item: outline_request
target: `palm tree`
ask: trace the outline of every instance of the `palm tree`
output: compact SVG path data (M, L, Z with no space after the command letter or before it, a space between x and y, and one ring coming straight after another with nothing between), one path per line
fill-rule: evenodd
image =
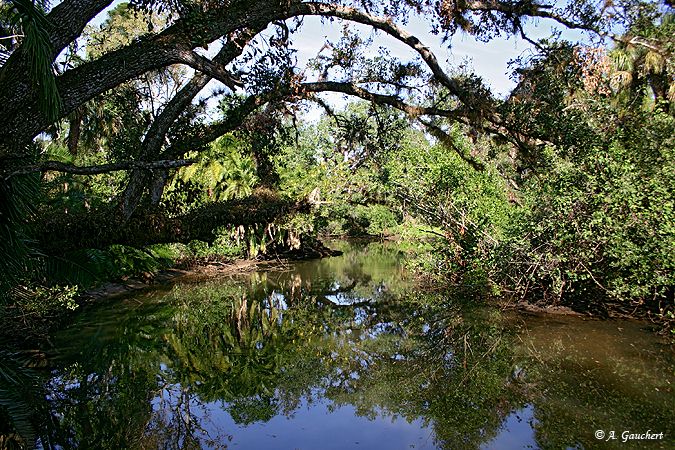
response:
M222 199L242 198L252 194L254 185L257 183L256 170L253 160L249 157L242 157L239 152L232 152L227 157L224 165L226 172L224 179L226 186L221 195Z
M5 75L5 65L14 53L23 51L30 65L30 74L41 95L41 106L50 117L57 117L60 103L51 62L51 49L48 32L49 26L45 11L47 4L46 0L9 0L0 7L0 82ZM9 291L27 272L31 250L27 232L24 225L32 212L32 206L39 190L35 176L26 176L0 180L0 271L3 275L0 279L0 299L5 300Z
M662 16L659 24L640 27L641 29L628 31L609 54L612 64L612 71L610 85L618 95L620 101L642 105L646 102L652 107L662 107L665 112L672 111L671 105L675 102L675 84L673 80L675 76L675 64L673 52L675 47L675 14L667 13Z

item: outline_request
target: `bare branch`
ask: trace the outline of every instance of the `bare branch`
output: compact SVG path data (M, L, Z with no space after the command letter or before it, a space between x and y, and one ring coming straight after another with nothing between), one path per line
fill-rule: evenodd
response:
M413 118L425 115L439 116L452 119L459 121L463 121L463 115L455 110L449 110L432 107L417 106L408 104L395 95L386 95L374 93L364 89L353 83L343 82L324 81L322 82L314 82L302 83L298 88L306 93L333 92L341 93L358 97L378 104L391 106L404 112Z
M181 62L182 62L199 71L221 82L234 91L238 87L243 87L242 81L237 79L228 71L222 66L211 60L193 51L182 53Z
M32 173L53 171L73 174L78 175L93 175L118 171L136 169L149 170L177 168L192 165L199 161L195 159L183 159L181 160L163 160L147 162L143 161L130 161L90 166L77 166L56 161L47 161L37 164L15 168L0 176L4 180L20 175L24 175Z
M175 158L180 156L191 150L196 150L224 135L236 129L243 124L248 115L273 98L281 98L282 92L276 92L265 96L252 95L247 98L239 105L228 111L225 120L205 126L199 128L184 139L173 143L170 147L164 150L160 156L164 158Z
M416 106L407 103L396 96L373 93L351 83L326 81L302 83L285 91L277 91L262 95L252 95L228 112L224 120L198 129L183 140L174 143L159 156L163 158L177 158L191 150L195 150L215 140L221 136L236 129L243 124L248 115L267 102L274 100L309 98L317 102L314 94L324 92L335 92L353 96L382 105L387 105L398 109L414 119L424 116L444 117L462 123L467 123L466 118L461 112L433 107ZM328 106L319 100L319 105Z
M85 26L99 13L112 3L112 0L65 0L55 5L46 17L50 23L55 24L53 28L50 32L50 39L52 46L52 54L54 60L67 45L74 41L82 32Z
M504 2L497 0L468 0L466 3L466 9L471 11L492 12L500 12L512 17L536 17L550 19L561 24L570 29L576 29L594 32L601 35L601 31L596 26L589 23L581 23L572 21L563 17L556 13L551 11L552 5L538 4L531 1L518 2L514 3L510 2Z

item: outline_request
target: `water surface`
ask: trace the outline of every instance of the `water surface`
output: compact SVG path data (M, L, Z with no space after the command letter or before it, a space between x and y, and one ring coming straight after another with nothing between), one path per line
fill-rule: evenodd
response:
M418 288L404 269L402 256L392 245L335 243L346 253L339 257L290 264L280 268L193 284L178 285L85 308L71 326L57 333L48 352L50 367L43 394L41 440L62 448L414 449L621 448L672 448L675 419L673 394L674 364L671 350L641 323L505 314L470 300ZM664 432L664 440L620 442L623 430ZM617 441L596 439L595 430L617 431Z

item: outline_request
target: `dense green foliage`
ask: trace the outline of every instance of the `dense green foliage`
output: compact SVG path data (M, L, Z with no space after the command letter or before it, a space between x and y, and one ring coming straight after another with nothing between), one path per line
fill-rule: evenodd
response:
M671 249L675 243L673 225L674 117L658 108L627 110L616 104L611 96L600 102L586 97L584 92L577 92L579 106L567 109L562 120L584 120L589 128L572 142L543 146L534 164L518 175L521 162L509 155L508 147L485 140L472 140L459 126L451 130L452 144L491 163L480 172L442 144L430 144L421 132L408 128L397 134L397 144L374 150L369 161L361 162L358 153L341 152L332 158L325 157L325 147L342 145L333 138L340 135L345 119L327 119L302 130L300 144L288 149L279 161L284 189L297 196L320 192L320 208L315 212L314 227L332 233L386 235L420 239L419 231L436 242L419 255L419 268L451 282L511 294L514 298L566 305L599 313L640 311L653 313L662 320L668 319L672 306L674 263ZM359 110L363 121L373 120L373 110L354 108L343 113L350 118ZM576 81L568 79L561 89ZM412 238L410 229L419 230Z
M295 104L304 90L283 27L273 34L262 57L256 44L244 51L258 29L226 43L214 59L241 56L248 90L241 93L211 71L194 75L178 64L160 65L76 106L31 147L30 160L65 167L55 174L4 177L0 187L3 200L0 252L5 275L0 283L7 304L16 304L17 292L60 292L56 285L87 287L100 280L156 271L185 256L249 256L297 248L320 234L391 237L420 242L418 267L453 284L480 287L483 292L512 293L515 298L574 305L604 312L618 303L629 309L637 305L664 318L673 306L672 174L673 170L673 16L668 6L636 2L613 6L622 16L607 15L579 2L563 12L580 27L598 36L623 26L611 45L576 44L553 38L536 43L536 52L513 63L518 85L507 99L493 98L480 79L465 68L447 74L411 40L366 15L358 19L399 38L417 51L437 80L424 89L418 84L423 71L418 62L400 63L385 50L375 58L364 56L369 42L348 29L307 65L318 75L317 87L327 78L355 80L353 85L334 80L327 88L366 99L334 111L326 101L309 96L327 110L318 123L298 123ZM157 30L172 29L173 21L207 20L208 13L181 3L166 5L144 3L116 5L100 25L90 27L62 54L63 67L84 68L154 37ZM313 205L312 210L266 222L212 223L214 243L192 243L180 234L193 212L271 192L272 197ZM12 58L23 43L33 59L34 77L44 100L54 104L52 78L44 73L44 50L33 41L46 32L45 12L17 1L2 9L0 23L13 35L5 46L9 72ZM517 11L495 3L496 16L483 16L479 4L452 8L446 5L435 11L447 36L461 28L485 40L504 30L501 14L518 29L521 17L560 17L540 9ZM118 237L113 246L88 238L83 245L38 242L45 222L61 228L79 218L92 217L84 233L105 235L106 227L129 228L132 246ZM155 248L136 248L145 227L172 219L176 242L188 246ZM159 160L173 161L184 158L178 167L103 169L88 175L73 169ZM196 97L214 76L233 92L218 90ZM409 11L394 1L388 13L405 17ZM380 91L359 91L371 83L387 85ZM154 242L170 241L165 230Z
M662 113L648 114L648 121L642 121L618 132L605 149L591 148L572 162L555 152L551 153L545 178L534 178L526 184L523 197L524 201L517 222L510 230L510 236L500 257L512 265L509 283L518 286L520 296L526 297L528 288L557 302L572 295L593 309L604 307L591 299L608 297L628 310L634 309L636 302L663 314L666 308L672 307L673 272L675 268L672 249L675 232L673 228L674 164L673 117Z
M497 253L496 263L501 265L496 278L513 289L520 298L540 298L555 303L565 303L604 313L616 308L628 312L640 309L654 313L662 320L672 317L675 260L672 255L675 233L673 226L673 174L675 170L674 140L675 120L672 114L671 99L662 96L647 81L649 72L665 73L666 67L654 65L641 68L630 86L618 86L616 79L626 75L612 67L611 60L622 48L617 48L609 55L594 49L568 51L564 47L558 61L550 57L534 61L538 70L529 87L546 113L541 120L544 127L558 127L571 124L577 135L566 133L557 145L543 145L529 174L521 179L521 204L517 209L516 220L507 229L507 238ZM565 59L579 70L561 76L560 65ZM663 18L662 28L671 28L671 16ZM671 48L673 44L666 40L663 48ZM654 32L648 26L646 34Z
M673 313L673 185L672 14L646 10L627 21L629 28L613 49L575 45L562 41L541 41L541 52L513 63L520 82L509 98L495 106L507 126L538 140L516 140L466 124L414 123L406 113L368 102L353 102L341 111L330 110L317 122L291 122L283 104L270 103L241 128L183 154L183 158L196 160L187 167L144 175L135 171L82 175L65 173L9 178L2 181L2 277L0 288L14 311L41 311L49 317L44 298L54 295L53 305L70 304L70 292L104 280L157 272L181 259L250 256L296 248L320 235L397 237L416 251L416 267L448 283L528 301L568 305L594 312L631 311L649 312L666 321ZM273 223L213 224L215 241L136 248L122 244L104 247L46 251L31 235L40 228L40 217L99 214L102 218L121 211L165 211L173 218L228 200L246 199L262 189L276 190L281 197L314 205L310 212L279 219ZM110 93L85 104L33 150L44 159L78 167L145 157L148 127L171 103L171 93L184 85L187 75L179 66L169 66L118 86ZM86 29L86 53L68 52L69 63L77 66L123 46L161 26L168 20L165 14L133 13L119 4L102 25ZM364 42L345 30L331 57L320 56L312 63L321 71L350 59L358 71L370 74L390 59L359 59L349 52L358 52ZM172 136L204 128L207 101L187 104L179 114ZM237 96L221 102L219 111L225 118L246 101ZM479 81L462 71L456 77L469 85ZM140 195L134 183L157 183ZM411 67L400 74L403 80L416 76Z

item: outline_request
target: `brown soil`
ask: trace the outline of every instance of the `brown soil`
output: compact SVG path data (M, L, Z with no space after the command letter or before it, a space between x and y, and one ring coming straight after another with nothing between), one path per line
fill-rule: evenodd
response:
M565 306L539 306L527 303L519 303L513 306L521 311L532 313L537 313L558 315L579 316L584 316L585 314L574 310L569 307Z

